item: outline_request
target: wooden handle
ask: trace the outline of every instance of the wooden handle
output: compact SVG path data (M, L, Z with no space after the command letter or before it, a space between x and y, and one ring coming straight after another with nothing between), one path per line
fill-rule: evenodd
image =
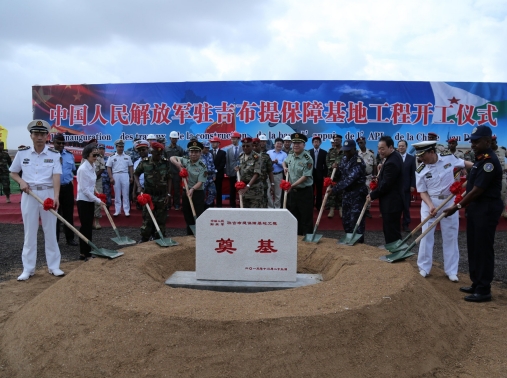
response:
M113 220L106 206L102 206L102 203L101 201L101 207L103 207L104 210L112 226L113 230L115 230L117 229ZM96 192L95 192L95 194L100 194Z
M327 190L326 188L326 193L323 200L316 222L316 225L317 227L320 223L321 218L329 195L330 195L330 190L328 193L329 186ZM333 170L330 178L332 179L334 177L337 168L333 168Z
M59 214L53 209L48 210L52 213L63 223L77 235L85 242L88 244L90 243L88 239L83 235L73 226ZM43 201L34 193L30 190L29 189L28 194L35 198L38 202L44 205L44 201Z
M243 208L243 197L240 193L239 195L240 203L240 208ZM238 169L237 174L237 182L240 182L241 180L240 173ZM235 197L234 200L235 202Z
M158 224L155 218L149 205L149 203L148 203L145 205L155 226L158 233L159 231L160 233L160 229Z
M192 213L194 218L196 218L196 214L194 206L192 199L192 197L188 195L189 190L188 187L187 179L185 176L183 179L185 188L186 190L187 197L189 201L191 207Z
M366 211L367 207L367 205L371 202L367 200L366 200L359 217L356 223L356 227L358 227Z
M419 243L421 239L433 229L440 221L445 215L443 212L439 217L437 217L432 225L427 228L415 241L415 243Z
M289 191L285 190L285 194L283 204L283 209L286 209L287 198L288 196L288 192ZM287 171L286 180L287 181L289 181L289 171Z

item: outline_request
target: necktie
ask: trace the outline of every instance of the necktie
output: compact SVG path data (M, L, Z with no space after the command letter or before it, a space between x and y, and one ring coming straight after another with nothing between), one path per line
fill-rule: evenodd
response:
M216 156L216 151L217 150L213 149L213 158L217 157Z
M317 167L317 163L318 151L320 150L316 149L314 152L315 157L314 166L315 170Z

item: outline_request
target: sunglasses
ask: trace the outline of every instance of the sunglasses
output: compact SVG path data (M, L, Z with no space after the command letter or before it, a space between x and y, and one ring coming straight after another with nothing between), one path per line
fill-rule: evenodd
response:
M98 153L96 153L91 155L94 157L98 157L101 155Z

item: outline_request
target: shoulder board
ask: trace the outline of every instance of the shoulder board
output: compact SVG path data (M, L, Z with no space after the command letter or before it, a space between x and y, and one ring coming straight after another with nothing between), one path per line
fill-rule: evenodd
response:
M463 151L459 150L456 151L459 152L463 153Z
M311 157L307 151L305 151L304 150L303 155L306 159L306 160L310 160L311 158Z
M60 154L60 152L55 149L51 147L49 147L48 150L52 152Z
M259 157L257 153L252 153L252 157L255 159L259 159L257 158Z
M416 172L419 173L425 168L425 164L421 164L417 169Z
M18 151L21 151L28 150L32 147L28 146L20 146L19 148L18 146Z
M207 168L206 164L200 160L199 160L198 164L199 163L202 167Z
M442 152L441 151L440 156L447 156L454 155L449 151L444 151L446 152Z
M245 155L244 154L244 152L240 152L239 156Z

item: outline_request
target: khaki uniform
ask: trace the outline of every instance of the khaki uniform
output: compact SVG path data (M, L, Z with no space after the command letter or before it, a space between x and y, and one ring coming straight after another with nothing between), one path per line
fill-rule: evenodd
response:
M259 176L257 179L250 187L243 196L243 204L244 208L264 208L264 186L262 180L262 168L263 162L262 155L252 151L250 155L246 155L243 151L239 157L239 172L241 177L241 181L248 184L256 172Z
M502 167L503 174L502 178L502 182L501 197L504 207L503 208L502 216L507 219L507 213L506 209L507 203L506 204L507 192L507 173L505 172L506 166L505 161L506 153L506 149L503 147L498 146L498 148L494 151L498 158Z
M188 173L187 181L189 190L196 184L199 182L203 183L199 189L193 191L192 200L197 218L204 212L205 202L205 198L204 185L207 179L207 165L199 159L196 163L192 163L189 158L185 157L180 158L180 162L183 167L187 169ZM193 233L189 226L191 225L195 225L195 220L192 213L189 199L186 193L184 193L182 204L182 209L185 221L187 225L187 235L192 235Z
M326 156L326 164L329 173L329 177L331 176L333 168L332 167L333 164L336 163L339 165L344 156L343 151L339 151L333 147L328 152ZM337 193L331 193L328 197L327 205L331 208L340 208L342 200L342 193L341 192Z
M105 170L106 168L105 161L103 157L102 156L98 156L94 164L95 172L97 173L101 170ZM96 180L95 189L97 193L103 193L103 188L102 175ZM99 204L95 204L94 217L97 218L101 218L102 216L101 211L101 207Z
M436 147L437 153L444 153L447 149L444 145L440 144L437 144Z

